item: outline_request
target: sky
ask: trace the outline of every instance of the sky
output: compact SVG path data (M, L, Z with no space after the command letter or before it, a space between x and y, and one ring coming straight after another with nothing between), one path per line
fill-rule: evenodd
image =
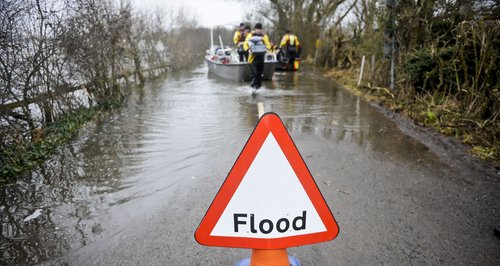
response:
M244 9L241 2L228 0L152 0L131 0L134 7L144 9L153 9L156 7L167 9L173 9L175 10L182 6L194 16L198 22L199 26L211 27L219 25L231 26L235 26L239 24L243 18L244 14Z

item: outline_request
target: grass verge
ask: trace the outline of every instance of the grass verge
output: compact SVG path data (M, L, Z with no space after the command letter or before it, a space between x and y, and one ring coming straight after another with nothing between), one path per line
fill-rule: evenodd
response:
M1 156L0 163L0 186L3 186L14 181L15 177L26 171L32 170L36 166L48 159L56 150L56 149L76 136L79 129L94 117L98 110L97 108L83 108L77 111L59 118L58 121L52 123L40 130L39 137L34 141L23 141L18 143L8 144L2 143L0 147L0 152Z
M357 74L351 71L345 70L329 70L324 76L335 80L354 94L362 97L368 101L378 103L395 112L400 113L409 118L419 125L433 128L442 134L455 137L471 147L469 152L474 156L486 160L491 161L496 167L500 167L500 123L499 119L482 119L469 115L460 105L459 100L450 95L428 94L415 94L412 90L399 88L395 92L383 87L375 87L368 83L361 83L358 87L357 80Z

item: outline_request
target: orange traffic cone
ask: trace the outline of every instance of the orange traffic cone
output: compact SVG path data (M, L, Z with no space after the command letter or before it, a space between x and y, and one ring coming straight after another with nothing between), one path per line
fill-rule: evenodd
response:
M290 264L287 253L286 249L266 250L262 250L254 249L252 251L252 255L250 259L250 266L289 266Z

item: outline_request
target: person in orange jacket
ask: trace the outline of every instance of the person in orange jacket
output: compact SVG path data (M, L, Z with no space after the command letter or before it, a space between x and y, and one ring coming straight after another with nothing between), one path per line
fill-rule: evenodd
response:
M244 44L244 50L249 52L249 57L248 61L251 65L252 79L251 87L258 90L261 86L262 81L262 77L264 69L265 54L271 47L268 35L263 32L261 23L257 23L254 28L254 31L250 32L246 37Z
M288 59L288 70L293 71L294 69L295 58L300 56L301 45L296 35L295 35L289 30L288 29L285 33L284 37L282 39L280 44L280 48L284 53Z

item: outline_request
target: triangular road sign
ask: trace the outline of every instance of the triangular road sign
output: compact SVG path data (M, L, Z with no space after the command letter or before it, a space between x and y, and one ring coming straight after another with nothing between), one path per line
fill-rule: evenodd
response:
M275 113L266 113L261 118L200 224L195 234L196 239L201 245L259 249L278 249L327 241L334 239L338 233L338 226L314 180L280 118Z

